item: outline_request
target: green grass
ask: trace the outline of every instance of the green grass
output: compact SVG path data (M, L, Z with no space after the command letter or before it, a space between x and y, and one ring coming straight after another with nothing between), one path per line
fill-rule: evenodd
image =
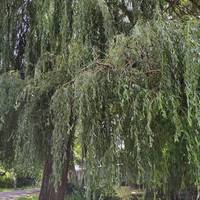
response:
M13 191L13 189L1 188L0 187L0 192L6 192Z
M28 197L23 197L16 199L19 200L38 200L38 197L34 196L36 197L32 196L26 196Z
M116 193L118 197L120 197L121 200L130 200L131 198L132 196L133 198L133 192L137 197L138 195L137 199L143 199L142 197L144 193L143 191L139 190L135 190L129 187L123 186L125 187L116 187L114 188ZM38 197L36 196L28 196L26 197L16 199L18 200L38 200ZM75 199L72 195L72 197L68 198L70 197L67 198L70 199L74 200L81 199L76 197Z
M116 192L118 197L123 200L130 200L134 195L136 196L140 196L140 197L137 197L137 199L140 199L141 196L142 196L143 196L144 192L140 190L135 190L127 186L122 186L120 187L115 187L115 192Z

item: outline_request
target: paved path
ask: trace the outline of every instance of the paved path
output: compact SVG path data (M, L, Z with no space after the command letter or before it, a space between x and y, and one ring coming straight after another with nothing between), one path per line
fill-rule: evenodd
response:
M0 200L14 200L20 197L27 197L25 196L39 193L40 189L36 188L32 189L20 190L5 192L0 192Z

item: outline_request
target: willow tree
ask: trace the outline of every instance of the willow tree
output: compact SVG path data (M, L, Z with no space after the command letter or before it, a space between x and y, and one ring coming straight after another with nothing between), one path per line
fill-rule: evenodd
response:
M200 185L199 131L200 127L199 108L200 69L199 64L199 1L138 1L129 0L125 1L111 0L43 0L14 0L0 2L1 10L6 10L6 14L0 20L0 40L2 46L0 50L1 94L0 110L1 114L1 142L6 147L0 149L1 161L6 155L10 162L31 172L37 162L44 167L40 200L63 200L68 179L68 173L73 164L73 150L76 137L81 141L83 159L86 170L85 174L86 194L87 199L97 199L110 195L113 186L119 182L122 175L129 182L136 182L144 185L146 189L155 195L158 190L168 199L176 198L176 192L183 188L193 188L198 189ZM9 152L4 151L9 146Z

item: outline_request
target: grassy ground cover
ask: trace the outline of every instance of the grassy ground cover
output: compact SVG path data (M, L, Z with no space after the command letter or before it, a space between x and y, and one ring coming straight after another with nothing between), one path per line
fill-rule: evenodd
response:
M5 192L12 191L12 189L4 188L0 188L0 192Z
M122 200L129 200L133 198L133 196L137 196L137 199L142 199L143 195L143 191L139 190L134 190L130 187L123 186L125 187L116 187L115 190L118 197ZM17 199L18 200L38 200L38 197L36 196L28 196L26 197L25 197ZM82 199L71 197L69 199L69 196L67 200L80 200Z
M16 199L19 200L38 200L38 197L34 196L26 196L28 197L23 197Z

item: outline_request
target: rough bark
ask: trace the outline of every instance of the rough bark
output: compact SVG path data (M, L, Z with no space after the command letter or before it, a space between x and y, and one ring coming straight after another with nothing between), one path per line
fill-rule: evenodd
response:
M70 124L72 128L71 132L70 133L69 138L67 142L64 150L65 158L64 163L63 161L62 172L60 182L60 183L57 189L56 189L52 180L53 174L52 166L53 162L51 153L51 148L49 148L49 152L47 155L44 167L42 184L40 193L39 198L39 200L64 200L65 194L67 189L68 177L69 172L72 160L72 156L73 150L72 152L74 138L75 126L73 126L73 124L76 119L74 120L73 115L73 113L70 118Z
M68 175L70 163L70 157L71 152L70 148L71 144L68 143L68 147L66 150L66 159L64 163L63 164L63 170L61 176L60 184L57 189L57 190L55 189L54 184L52 180L52 157L51 155L47 156L47 157L44 168L42 184L40 193L39 198L39 200L64 200L65 192L67 187Z

